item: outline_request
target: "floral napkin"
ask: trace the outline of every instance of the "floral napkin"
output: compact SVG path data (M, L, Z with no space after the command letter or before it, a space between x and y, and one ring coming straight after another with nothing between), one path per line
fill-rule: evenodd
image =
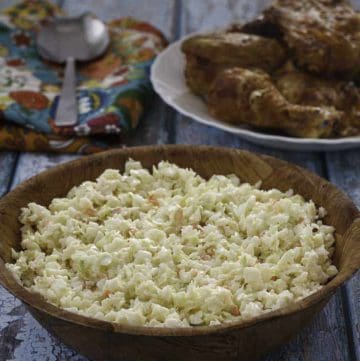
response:
M107 24L110 32L110 45L106 53L100 58L77 66L78 80L77 96L78 106L78 125L66 127L56 127L54 117L59 98L64 67L41 59L35 50L35 34L41 23L50 17L62 15L60 9L45 0L23 2L5 10L0 15L0 149L9 149L38 151L92 153L114 145L118 145L133 132L148 105L152 95L149 73L151 64L156 55L166 46L166 41L162 33L150 24L130 18L124 18L111 21Z

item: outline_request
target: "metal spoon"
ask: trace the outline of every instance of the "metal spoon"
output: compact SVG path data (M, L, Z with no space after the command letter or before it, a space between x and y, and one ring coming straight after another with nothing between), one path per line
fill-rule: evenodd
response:
M76 82L75 65L75 61L88 61L101 55L106 49L109 43L109 35L106 27L104 23L89 13L85 13L79 17L65 18L58 18L50 20L39 30L36 41L38 52L44 58L54 62L61 63L66 62L65 72L61 94L55 116L55 124L58 126L68 126L75 125L77 121Z

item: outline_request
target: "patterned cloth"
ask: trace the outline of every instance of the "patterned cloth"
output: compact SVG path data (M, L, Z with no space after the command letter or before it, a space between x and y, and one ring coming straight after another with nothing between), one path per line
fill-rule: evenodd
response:
M0 148L33 151L71 152L90 153L101 150L115 144L119 145L121 140L130 135L137 125L151 98L152 92L149 76L150 67L154 58L166 45L166 40L159 30L148 24L131 18L114 20L108 23L111 41L107 52L100 58L88 63L78 64L78 86L77 90L78 110L78 125L66 127L56 127L54 117L58 103L64 67L41 59L35 50L34 37L42 21L61 14L60 9L46 1L38 0L24 2L3 11L0 16Z

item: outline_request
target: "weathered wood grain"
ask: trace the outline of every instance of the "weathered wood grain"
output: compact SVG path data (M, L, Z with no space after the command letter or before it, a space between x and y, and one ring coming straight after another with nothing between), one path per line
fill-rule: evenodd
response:
M26 311L23 305L15 298L1 287L0 288L0 360L15 360L22 359L14 354L18 350L20 351L19 347L23 343L21 337L21 330L25 330L24 325L26 315ZM3 152L0 153L0 197L2 196L10 189L17 157L17 152ZM0 2L0 10L21 1L4 0ZM25 356L30 354L23 352L23 360L25 360Z
M267 361L288 360L307 360L311 361L350 360L350 355L348 347L349 342L346 330L346 323L344 317L344 307L340 292L337 292L323 312L317 316L313 323L302 332L290 343L266 358ZM247 149L257 152L269 154L301 165L321 175L325 175L322 155L318 153L286 152L258 146L245 141L232 134L200 124L184 116L177 115L175 130L176 128L175 138L177 143L221 145ZM196 2L189 0L184 0L181 27L181 35L197 31L209 30L226 25L231 22L238 21L245 21L256 16L271 1L257 1L251 2L239 1L211 0Z
M148 2L145 2L141 0L126 0L122 1L110 0L101 1L91 0L81 0L73 1L69 0L64 2L63 9L70 15L78 15L86 11L90 11L103 20L109 20L117 18L129 16L137 18L141 20L150 22L166 34L166 36L171 38L173 29L173 21L175 0L152 0Z
M342 189L352 198L356 205L360 208L360 149L343 152L331 153L326 154L326 163L328 172L328 176L331 181ZM359 271L356 276L349 281L346 286L346 291L343 296L345 302L348 306L348 311L347 315L353 336L353 350L356 356L357 360L360 360L360 276Z
M69 349L39 325L28 312L23 304L1 287L0 288L0 308L1 312L0 323L0 360L11 360L24 361L53 360L86 361L86 359ZM26 179L59 163L76 158L76 156L70 155L52 155L28 153L23 153L19 157L12 181L7 180L7 188L13 188Z
M147 110L145 116L141 120L133 136L128 141L126 145L130 146L172 143L171 139L172 129L172 123L170 119L175 116L175 111L168 106L156 95L154 95L154 100L151 105L150 109Z
M0 155L0 197L4 195L8 190L10 185L17 157L17 156L16 152L1 152Z
M14 5L21 2L21 0L2 0L0 3L0 10Z
M360 1L358 0L350 0L351 5L358 11L359 11L360 7Z
M58 164L74 159L78 157L77 155L59 154L28 153L22 153L19 157L14 175L11 186L11 189L28 178L42 171L50 168Z
M321 153L291 152L286 152L257 145L247 142L232 134L201 124L181 115L177 115L178 119L176 125L176 142L183 144L205 144L239 148L243 148L254 152L268 154L297 164L321 175L323 175L323 159Z
M266 361L329 361L352 360L349 350L349 345L346 336L346 326L343 320L337 321L340 312L342 313L344 308L342 303L341 292L337 292L322 312L317 315L312 323L306 327L289 343L283 347L275 351L263 360Z

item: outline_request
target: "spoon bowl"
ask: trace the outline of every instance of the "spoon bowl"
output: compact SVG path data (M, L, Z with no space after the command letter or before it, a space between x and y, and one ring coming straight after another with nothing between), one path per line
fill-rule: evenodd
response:
M37 35L37 48L40 55L44 58L51 61L59 63L65 62L67 58L72 57L78 61L89 61L101 55L106 49L109 43L109 35L106 27L104 23L89 13L86 13L78 17L60 18L50 20L46 22Z
M45 59L58 63L62 63L66 62L66 66L64 80L59 103L56 111L55 122L56 126L70 126L77 123L76 84L75 61L89 61L103 54L109 44L109 36L108 31L104 23L88 12L78 17L60 18L48 20L38 32L36 42L38 53Z

